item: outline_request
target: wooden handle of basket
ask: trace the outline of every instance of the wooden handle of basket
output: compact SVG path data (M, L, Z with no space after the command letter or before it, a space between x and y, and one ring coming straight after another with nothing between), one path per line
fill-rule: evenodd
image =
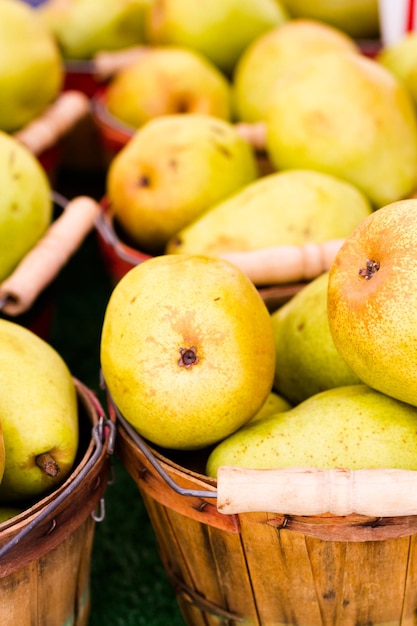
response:
M235 124L235 128L242 138L246 140L255 150L261 151L265 150L266 142L266 128L265 123L261 122L253 123L249 123L239 122Z
M297 515L318 515L328 513L339 516L345 516L353 513L379 517L391 517L417 515L417 471L386 469L353 470L341 469L324 470L313 468L296 468L265 470L256 470L225 466L219 468L217 479L217 507L220 513L229 514L249 512L270 512Z
M311 280L329 269L344 240L340 239L333 239L322 243L308 243L300 245L284 245L251 251L223 253L220 256L238 266L252 281L256 285L268 285Z
M69 202L61 216L53 222L44 236L37 244L23 259L14 271L0 286L0 299L7 298L7 301L2 310L8 315L14 316L19 315L27 311L45 287L49 285L79 246L85 237L93 227L101 209L97 202L88 196L79 196Z
M38 155L48 148L54 145L74 127L76 123L88 114L90 107L90 103L88 97L81 92L74 90L70 90L60 94L54 103L47 108L43 114L19 131L14 134L14 137L28 148L33 154Z
M94 71L96 78L100 81L104 81L110 78L123 68L131 64L149 52L149 47L145 46L133 46L131 47L116 51L102 51L96 54L94 58Z

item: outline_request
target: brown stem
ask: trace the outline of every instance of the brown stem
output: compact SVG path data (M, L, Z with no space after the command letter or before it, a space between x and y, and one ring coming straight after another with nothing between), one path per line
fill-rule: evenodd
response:
M52 455L48 452L38 455L35 459L35 463L47 476L51 477L55 477L59 474L60 470L59 466Z

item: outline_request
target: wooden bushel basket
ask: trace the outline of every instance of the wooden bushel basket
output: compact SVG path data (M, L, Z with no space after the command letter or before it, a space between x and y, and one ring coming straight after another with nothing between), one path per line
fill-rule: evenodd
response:
M90 610L90 566L95 524L100 518L100 506L108 481L110 466L109 456L113 450L115 430L114 423L106 418L94 394L78 380L74 380L78 393L80 421L80 444L78 456L73 471L63 485L20 514L0 524L0 626L87 626Z
M201 473L205 460L194 453L170 453L152 448L138 436L109 398L110 410L117 420L117 451L123 463L137 485L155 532L162 562L174 589L185 623L189 626L243 625L248 626L366 626L411 626L417 624L417 473L398 470L325 471L312 468L290 468L286 470L243 470L236 468L221 468L217 482Z

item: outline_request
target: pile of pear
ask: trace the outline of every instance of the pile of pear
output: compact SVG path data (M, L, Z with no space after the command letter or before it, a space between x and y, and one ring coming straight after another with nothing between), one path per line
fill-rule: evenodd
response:
M107 172L106 191L110 212L128 244L150 255L187 253L223 255L233 251L249 251L287 244L320 243L333 238L345 238L365 216L384 205L411 196L417 188L417 111L411 88L381 57L368 58L346 31L317 20L290 16L265 30L243 48L228 76L215 62L190 45L184 47L171 41L151 46L142 56L115 74L107 86L107 104L113 115L133 130L130 139L112 159ZM268 171L263 170L259 155L267 155Z
M32 331L17 323L0 318L0 522L15 516L58 488L69 476L74 466L79 447L79 416L76 386L68 367L60 355L51 345Z

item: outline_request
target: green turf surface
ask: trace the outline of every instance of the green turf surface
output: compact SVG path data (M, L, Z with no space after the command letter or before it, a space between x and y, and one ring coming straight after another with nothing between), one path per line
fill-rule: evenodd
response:
M154 533L135 483L127 472L117 457L113 459L114 473L114 483L108 486L105 495L106 518L96 526L92 562L91 583L92 605L89 626L185 626L173 590L169 584L158 554ZM105 309L112 287L104 269L95 234L91 233L80 248L60 273L53 290L54 311L52 326L48 340L64 358L73 375L97 393L104 407L103 393L99 386L99 347L101 328ZM100 196L100 184L90 189L80 177L68 179L68 175L56 189L70 198L81 193L96 196Z

